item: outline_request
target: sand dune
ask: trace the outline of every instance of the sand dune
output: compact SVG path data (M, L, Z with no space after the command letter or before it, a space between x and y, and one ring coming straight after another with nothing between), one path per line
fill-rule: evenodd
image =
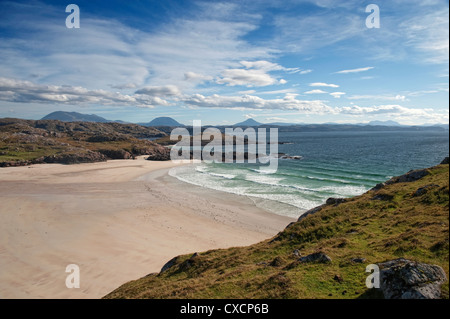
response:
M165 262L177 255L217 248L247 245L270 237L285 227L292 219L268 213L257 208L249 198L207 190L180 182L166 173L174 164L170 162L149 162L141 158L137 160L120 160L101 163L70 165L49 164L0 169L0 298L99 298L125 282L159 270ZM80 268L80 289L68 289L65 285L66 275L65 269L68 264L77 264Z

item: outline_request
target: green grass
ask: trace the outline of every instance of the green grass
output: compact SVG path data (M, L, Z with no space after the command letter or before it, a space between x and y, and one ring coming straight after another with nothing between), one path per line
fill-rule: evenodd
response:
M365 287L366 265L403 257L421 262L439 265L449 274L449 165L440 165L428 170L431 174L415 182L390 184L377 191L370 191L335 207L329 206L284 230L272 239L247 247L214 250L201 253L189 262L190 255L181 256L174 267L161 274L152 274L125 284L109 294L105 298L377 298L381 297L379 291L369 290ZM293 253L297 248L303 256L319 251L325 252L333 261L328 264L301 264ZM419 196L413 196L417 189L432 184L440 185ZM444 299L449 297L448 281L442 288ZM351 259L365 257L364 263L355 263ZM384 195L382 200L373 200L375 195ZM334 279L336 275L343 279L341 283Z

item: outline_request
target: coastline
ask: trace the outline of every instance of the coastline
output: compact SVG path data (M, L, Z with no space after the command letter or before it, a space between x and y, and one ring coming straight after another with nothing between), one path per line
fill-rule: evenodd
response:
M177 255L220 248L249 245L271 237L283 229L294 219L270 213L256 206L252 200L246 197L203 188L184 183L168 175L168 171L177 164L170 162L150 162L140 158L136 160L119 160L97 163L72 165L50 164L0 169L0 198L2 202L0 213L0 298L99 298L124 283L158 271L170 259ZM81 288L68 290L65 285L66 276L65 269L68 264L79 264Z

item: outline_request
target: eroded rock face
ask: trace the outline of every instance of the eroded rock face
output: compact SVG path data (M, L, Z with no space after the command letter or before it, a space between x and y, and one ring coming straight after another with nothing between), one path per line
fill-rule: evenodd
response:
M447 280L445 272L440 266L421 263L401 258L378 264L380 268L380 287L386 299L437 299L441 298L441 285Z

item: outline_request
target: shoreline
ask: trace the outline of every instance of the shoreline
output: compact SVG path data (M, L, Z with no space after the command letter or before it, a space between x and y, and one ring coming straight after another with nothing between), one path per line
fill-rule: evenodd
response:
M136 160L117 160L97 163L70 165L52 164L5 168L0 169L0 197L2 204L0 211L0 298L100 298L124 283L158 271L169 260L177 255L229 247L250 245L272 237L295 219L274 214L257 207L250 198L203 188L182 182L168 174L169 169L178 165L171 162L151 162L140 158ZM68 290L65 285L66 276L65 269L68 264L79 264L81 288Z

